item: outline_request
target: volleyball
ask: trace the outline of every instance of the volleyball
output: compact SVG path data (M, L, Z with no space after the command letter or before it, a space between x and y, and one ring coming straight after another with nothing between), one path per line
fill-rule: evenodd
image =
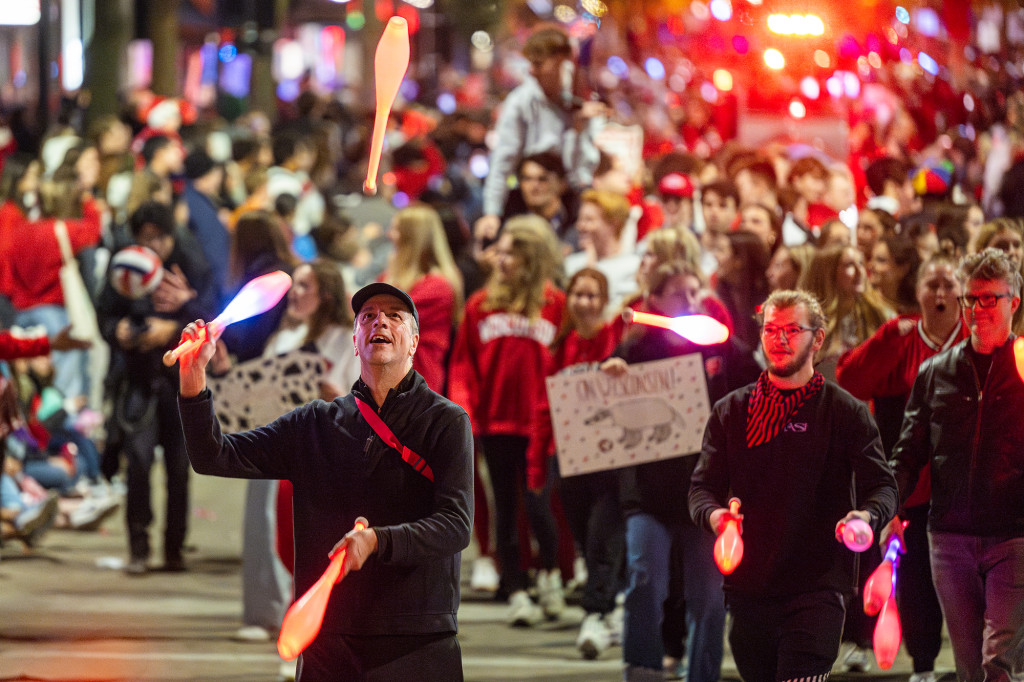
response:
M152 250L143 246L134 245L123 248L112 257L109 269L109 279L112 286L120 295L132 299L138 299L152 292L159 284L163 275L163 266L160 257Z

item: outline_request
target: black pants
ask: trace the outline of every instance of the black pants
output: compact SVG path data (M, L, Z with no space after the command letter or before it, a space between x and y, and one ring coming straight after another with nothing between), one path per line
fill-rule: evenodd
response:
M625 521L620 509L618 476L616 471L600 471L561 479L559 483L562 502L570 529L578 545L582 548L587 567L588 574L581 605L587 613L608 613L614 609L616 594L624 587L622 573L625 560Z
M915 672L932 671L941 647L941 634L943 617L932 579L927 531L928 504L904 509L904 519L910 521L904 533L907 546L905 554L901 555L896 594L906 648L912 658Z
M557 526L550 508L548 496L532 494L526 488L526 454L529 438L517 436L495 435L482 437L481 442L490 477L495 504L496 552L501 568L501 594L507 594L528 588L528 577L521 564L517 515L520 497L524 497L524 505L531 528L537 541L542 565L546 569L557 568L558 535Z
M120 397L122 416L127 423L123 446L127 461L127 484L126 515L129 537L129 547L132 558L148 559L150 552L149 527L153 520L150 477L155 457L154 448L161 444L166 478L166 517L163 546L164 558L168 560L180 560L185 539L189 510L189 494L188 483L190 466L185 447L178 409L176 388L168 381L161 379L146 387L130 386L127 395Z
M805 677L825 680L838 654L845 614L844 599L840 592L820 591L780 597L756 597L732 594L727 595L727 603L733 617L729 640L737 669L744 682L778 682Z
M327 639L323 633L300 657L297 682L398 682L408 680L427 682L461 682L463 678L461 652L456 635L452 633L398 636L334 636Z

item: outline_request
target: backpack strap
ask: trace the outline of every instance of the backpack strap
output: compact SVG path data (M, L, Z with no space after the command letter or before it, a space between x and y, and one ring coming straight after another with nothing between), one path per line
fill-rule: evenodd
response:
M395 435L372 408L357 396L353 396L360 412L371 428L386 444L398 451L404 461L409 464L412 468L432 482L434 478L432 470L423 458L402 444Z

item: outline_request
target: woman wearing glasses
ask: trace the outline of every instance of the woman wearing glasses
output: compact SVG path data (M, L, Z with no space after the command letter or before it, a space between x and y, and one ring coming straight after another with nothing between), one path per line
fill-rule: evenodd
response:
M955 276L955 263L947 256L937 255L925 262L917 272L916 297L921 314L902 315L886 323L867 341L841 357L837 369L837 382L859 399L873 401L875 417L887 457L898 439L905 406L921 363L966 338L970 332L961 320L961 309L958 303L961 287ZM909 547L901 562L897 594L907 648L915 664L912 682L928 681L941 645L942 615L933 585L928 557L927 520L931 492L929 468L925 467L912 495L904 502L904 518L910 522L905 534Z

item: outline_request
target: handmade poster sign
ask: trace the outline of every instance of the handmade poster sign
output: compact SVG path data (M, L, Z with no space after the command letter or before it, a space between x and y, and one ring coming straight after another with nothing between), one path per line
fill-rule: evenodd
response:
M258 358L237 364L224 376L207 379L210 389L216 397L215 412L224 433L240 432L265 425L294 408L319 397L319 383L327 368L327 361L317 353L305 351L293 351L270 358Z
M710 411L703 361L700 353L685 356L630 365L628 373L621 377L612 377L598 370L555 375L547 379L547 389L561 475L568 476L633 465L656 460L696 454L700 451L704 430Z

